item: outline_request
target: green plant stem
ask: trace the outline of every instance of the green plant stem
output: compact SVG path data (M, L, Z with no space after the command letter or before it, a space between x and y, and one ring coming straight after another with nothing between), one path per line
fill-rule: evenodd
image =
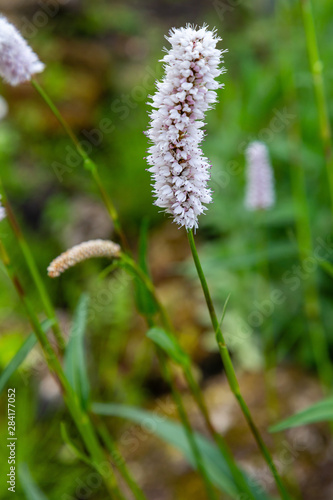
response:
M2 242L0 240L0 253L2 261L23 305L31 325L42 348L47 363L51 372L55 375L59 382L63 392L64 401L69 410L79 432L88 451L91 456L95 469L102 475L104 482L112 498L119 500L123 499L117 485L116 478L112 468L109 464L109 472L111 473L106 476L102 471L102 467L107 460L104 451L101 447L88 416L80 407L79 402L66 377L57 356L50 343L46 334L43 330L37 317L14 270L7 252Z
M273 424L278 416L279 400L276 385L276 365L277 361L276 357L274 337L273 311L266 320L261 332L263 340L265 368L264 376L266 388L270 419ZM260 298L264 299L270 296L270 275L268 255L268 245L266 231L264 224L265 211L257 211L257 229L258 235L257 240L259 261L258 264L258 271L263 281L262 287L259 283L258 291ZM278 435L273 438L278 440Z
M165 354L160 348L156 347L158 357L162 372L171 389L174 400L177 406L178 412L188 440L194 456L197 468L201 475L206 489L207 497L212 500L217 499L216 494L206 471L199 448L196 442L194 434L183 403L181 394L178 389L173 379Z
M317 105L320 129L320 133L323 146L330 191L332 210L333 213L333 166L332 143L332 134L329 117L328 107L325 90L323 75L323 64L320 58L317 40L314 17L311 0L300 0L309 60L313 82Z
M123 249L128 252L129 251L128 242L122 229L117 211L112 201L104 187L103 183L99 175L96 164L92 161L83 149L79 141L64 118L63 117L50 97L34 78L31 83L50 109L61 125L73 144L83 161L84 167L89 170L96 184L108 212L114 224L115 230L121 242Z
M62 353L65 347L65 340L60 329L59 323L50 299L45 287L34 258L26 241L9 203L0 178L0 184L2 195L1 202L5 209L8 220L12 228L13 233L19 244L29 270L39 294L46 313L49 319L53 320L53 324L52 329L59 348Z
M227 378L231 389L239 405L253 435L262 454L275 480L278 489L283 499L291 500L285 488L279 475L270 453L260 433L255 424L249 409L242 396L232 361L227 347L224 338L215 310L210 294L208 286L200 261L196 247L192 230L188 230L187 234L195 266L199 277L214 330L221 357L223 362Z
M295 119L288 129L291 182L295 211L296 234L299 256L301 263L314 254L314 250L311 227L310 212L307 196L305 174L300 156L301 146L301 127L298 117L300 112L294 107L298 100L295 82L294 65L285 49L280 55L280 61L281 83L283 87L287 106L294 110ZM333 369L330 361L328 344L326 336L321 320L319 293L316 278L316 271L309 274L308 279L303 280L304 299L304 310L308 325L310 339L319 378L324 391L332 387L333 379ZM283 26L284 30L279 34L287 45L289 50L290 45L293 41L290 27L291 23L289 6L287 2L282 2L278 11L279 17L279 26ZM306 21L308 36L308 41L311 46L311 60L316 61L318 54L314 28L311 10L311 4L306 1L302 4ZM323 93L323 85L319 86ZM314 39L314 45L309 41ZM281 43L278 48L281 52Z
M204 418L207 427L210 433L218 447L222 455L225 459L229 467L236 484L241 488L241 493L247 495L245 498L249 500L251 499L255 500L256 498L248 484L242 472L237 465L224 440L218 433L213 425L204 399L201 392L200 388L194 378L190 368L184 368L184 373L191 391Z
M128 485L133 495L136 500L148 500L144 494L135 481L126 465L125 461L118 449L107 428L102 421L98 419L98 415L94 414L94 418L97 422L96 425L98 432L110 453L111 457L114 461L117 468L124 479Z
M190 366L182 367L183 372L191 392L204 419L206 426L219 449L223 457L226 461L234 478L237 485L241 488L241 492L248 494L247 499L255 499L255 496L245 479L241 471L238 467L223 438L217 432L213 425L204 399L200 388L194 377ZM173 327L167 314L156 293L156 290L148 275L142 271L142 269L132 259L127 256L121 257L132 270L146 287L151 294L160 313L161 320L164 328L168 331L170 335L174 335ZM154 326L154 323L146 317L149 327Z

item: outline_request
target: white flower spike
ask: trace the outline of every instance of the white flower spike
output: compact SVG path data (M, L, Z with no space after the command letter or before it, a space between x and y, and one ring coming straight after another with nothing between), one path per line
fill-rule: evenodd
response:
M189 24L184 28L172 29L166 39L171 43L171 48L162 60L165 64L165 75L162 81L157 83L157 90L150 105L154 108L150 114L150 127L146 134L153 144L148 150L149 154L147 159L154 182L155 204L173 216L174 221L187 229L196 229L198 225L198 216L207 209L204 205L212 201L211 192L207 185L210 175L210 166L199 147L204 137L203 124L204 114L216 101L216 89L224 87L214 80L226 70L220 67L224 52L215 47L219 39L214 31L209 31L206 26L196 29Z
M19 32L5 17L0 15L0 76L11 85L15 86L26 81L31 80L32 75L42 72L44 68L44 64L40 62L37 56L23 38Z
M272 208L275 203L274 178L273 172L269 157L267 146L262 142L258 141L254 141L249 144L245 152L246 158L246 183L245 206L248 210L252 211Z

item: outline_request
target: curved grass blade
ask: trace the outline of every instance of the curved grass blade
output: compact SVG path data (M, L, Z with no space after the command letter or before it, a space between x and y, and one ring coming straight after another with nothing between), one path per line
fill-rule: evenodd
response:
M21 463L18 468L18 475L20 480L21 486L27 499L28 500L48 500L47 498L37 485L33 479L26 463Z
M124 418L143 426L144 429L148 429L163 440L179 449L185 456L194 469L195 467L195 459L184 430L178 422L172 421L163 415L156 415L156 413L129 406L117 404L99 403L93 403L92 410L95 414L113 416ZM195 438L197 443L207 471L212 481L220 491L225 493L235 500L240 500L242 492L235 483L229 468L216 446L199 433L195 433ZM248 483L257 500L269 500L268 496L262 492L262 488L254 484L247 478Z
M136 302L139 312L148 317L150 317L157 313L157 308L156 304L154 300L149 292L139 279L135 276ZM147 261L148 241L148 218L144 218L141 225L140 232L139 244L138 253L138 263L142 271L149 277L150 275Z
M89 302L89 298L87 294L82 294L75 312L73 324L70 332L69 339L65 353L64 364L64 370L70 384L78 395L83 409L87 410L90 393L90 386L87 371L84 347L84 338L87 320L87 311Z
M271 432L277 432L294 427L325 421L333 421L333 398L329 398L319 402L292 416L273 426L268 430Z
M185 367L189 367L191 363L189 358L187 354L183 351L176 338L161 328L155 327L147 331L146 336L150 339L162 349L172 360L181 365Z
M22 345L14 356L1 374L0 377L0 394L4 388L11 377L20 366L30 352L36 344L37 340L34 333L30 333L30 334L23 343ZM54 320L47 319L41 323L41 326L45 332L54 324Z
M95 468L95 466L90 458L78 449L69 436L67 430L65 422L61 422L61 434L62 438L74 455L82 461L93 468Z

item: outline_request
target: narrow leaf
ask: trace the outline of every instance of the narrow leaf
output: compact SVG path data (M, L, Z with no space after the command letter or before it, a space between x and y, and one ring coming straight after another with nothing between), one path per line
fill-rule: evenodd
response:
M332 277L333 277L333 264L330 262L319 259L318 258L318 262L321 267Z
M333 398L329 398L318 402L313 405L290 417L275 425L270 428L270 432L278 432L290 428L313 423L325 421L333 421Z
M47 500L47 498L37 485L32 477L28 467L26 463L21 463L18 468L18 475L20 480L21 486L27 499L28 500Z
M30 333L20 348L11 360L0 376L0 394L6 385L10 378L23 362L29 353L37 343L37 339L34 333ZM54 321L52 320L46 320L41 323L42 330L45 332L53 325Z
M136 301L139 312L146 316L153 316L157 311L157 307L155 302L149 291L147 290L145 286L141 281L141 280L135 277L136 291ZM139 246L138 257L138 263L142 271L149 277L149 270L147 262L148 236L148 218L145 218L142 223L140 230Z
M194 456L184 429L178 422L172 421L163 415L158 415L154 412L139 409L129 406L116 404L98 403L94 403L91 408L96 414L103 415L115 416L127 419L140 425L145 429L153 433L169 444L173 445L184 454L191 465L195 468L196 462ZM220 453L217 447L207 439L199 433L195 433L195 438L201 453L203 459L204 465L211 480L220 490L235 499L239 500L242 490L235 483L227 463ZM246 479L257 500L267 500L270 498L249 478Z
M70 384L78 395L80 399L83 408L87 410L90 392L90 387L87 372L84 344L84 338L87 320L87 310L89 302L89 298L87 294L82 294L75 312L73 324L70 332L69 339L65 353L64 370Z
M222 315L219 325L220 329L222 327L223 321L226 313L226 309L231 295L231 292L230 292L227 297L225 301L222 313Z
M190 365L190 359L186 353L183 350L175 337L161 328L155 327L149 330L146 334L148 338L149 338L162 349L167 353L170 358L178 364L187 367Z
M70 438L66 428L65 422L61 422L61 434L62 438L67 445L75 456L88 465L94 468L95 468L94 464L93 463L89 457L79 450Z

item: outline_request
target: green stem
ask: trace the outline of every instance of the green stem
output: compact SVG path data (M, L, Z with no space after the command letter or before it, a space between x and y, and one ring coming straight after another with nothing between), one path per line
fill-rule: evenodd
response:
M252 433L263 456L275 480L278 489L283 499L291 500L285 488L279 475L270 453L260 433L255 424L251 414L242 396L231 358L225 342L224 338L215 310L210 294L208 286L200 261L196 247L192 230L188 230L187 233L190 246L196 269L199 277L214 330L221 357L223 362L225 371L231 390L236 398Z
M279 401L277 390L276 377L276 367L277 363L276 354L274 333L273 312L262 327L261 335L263 340L265 368L264 377L265 381L268 405L271 423L278 417ZM258 291L259 296L262 300L269 296L271 291L270 282L270 275L268 255L268 245L266 231L264 224L264 211L257 211L257 230L258 234L257 241L259 261L258 264L258 271L263 283L259 282ZM274 435L276 440L278 435Z
M0 184L2 195L1 202L5 209L8 220L12 228L14 235L18 242L36 287L39 293L45 311L49 319L53 320L53 324L52 329L61 353L65 347L65 341L60 329L59 323L47 292L33 256L18 223L9 203L5 192L3 188L1 178L0 179Z
M37 317L13 268L8 254L2 242L0 240L0 255L15 288L25 309L31 325L42 348L47 363L51 371L55 375L59 382L63 391L64 400L69 410L86 447L91 456L95 468L102 476L106 486L112 498L122 500L112 467L109 467L110 474L106 476L102 472L102 467L106 461L106 457L103 450L100 445L87 414L80 407L77 397L71 387L64 373L61 365Z
M207 427L212 437L220 450L221 454L228 464L231 472L242 493L246 493L249 499L256 499L245 479L243 474L237 465L225 442L215 429L213 425L204 399L201 392L200 388L193 375L191 367L187 367L181 366L191 392L203 417ZM123 256L122 259L131 269L146 287L151 294L160 313L160 315L163 326L170 335L174 335L173 327L167 314L156 293L156 289L150 279L135 262L127 256ZM149 326L151 326L151 320L147 319Z
M201 459L201 455L194 438L192 429L182 402L182 397L173 381L172 376L165 360L164 354L160 349L155 346L161 368L162 374L170 386L178 411L197 465L198 470L201 474L206 488L207 494L210 499L216 498L215 494ZM162 322L167 331L172 332L172 325L165 310L157 296L155 288L149 277L147 275L136 263L133 259L123 253L122 260L125 265L130 268L145 286L152 296L159 310ZM149 327L153 326L156 323L150 318L145 318Z
M323 75L323 64L320 58L317 40L314 18L311 0L300 0L307 46L310 68L312 76L318 111L321 138L323 146L330 191L332 210L333 212L333 166L332 143L332 135L329 117L328 107L325 90Z
M197 468L201 475L206 489L207 497L212 500L217 498L216 494L206 471L206 468L203 462L200 450L198 446L189 420L184 406L182 401L182 397L174 381L164 353L158 346L156 349L162 372L171 389L174 400L177 406L178 412L188 440L193 453Z
M121 455L118 449L107 428L102 421L98 421L97 424L97 430L110 453L111 457L114 461L117 468L124 479L128 485L133 495L136 500L148 500L144 494L135 481L126 465L124 458ZM94 418L97 420L97 415L94 414Z
M243 498L250 499L256 500L256 498L248 484L242 472L237 465L224 440L218 433L213 425L205 402L201 392L200 388L195 380L191 369L187 367L184 371L185 376L191 391L204 418L207 427L210 433L217 445L222 455L226 461L229 467L236 484L240 489L240 493L248 495Z
M34 78L31 82L33 86L48 106L57 119L72 142L83 161L84 167L91 172L91 174L98 188L107 210L114 224L115 231L119 237L125 251L129 252L128 242L122 229L117 211L112 201L106 191L98 172L97 166L89 157L83 149L79 141L64 118L63 117L50 97Z

